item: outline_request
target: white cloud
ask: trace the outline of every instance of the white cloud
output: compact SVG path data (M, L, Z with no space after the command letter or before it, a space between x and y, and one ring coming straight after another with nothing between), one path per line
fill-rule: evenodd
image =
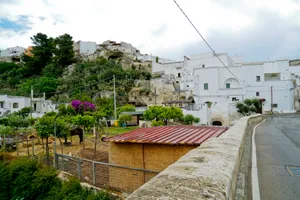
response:
M140 0L112 0L108 1L104 0L33 0L19 0L13 3L0 3L0 19L5 18L17 22L20 20L20 16L29 16L28 23L31 23L31 29L25 32L19 32L8 30L0 29L0 48L17 45L26 47L31 44L30 37L36 33L41 32L53 37L66 33L72 34L74 40L93 41L100 43L108 39L119 41L125 41L131 43L145 53L174 57L172 52L180 52L183 47L194 43L201 42L201 38L196 33L177 7L172 0L154 0L150 1ZM207 38L211 38L213 32L238 34L254 27L261 19L257 18L257 12L265 11L278 13L279 18L287 18L299 23L299 18L295 18L296 14L300 9L299 4L291 0L250 0L246 1L234 0L229 1L217 0L176 0L178 2L203 35ZM45 18L43 21L41 17Z

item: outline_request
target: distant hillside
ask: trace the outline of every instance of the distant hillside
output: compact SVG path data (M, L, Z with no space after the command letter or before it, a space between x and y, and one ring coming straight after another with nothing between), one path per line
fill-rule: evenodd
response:
M22 62L18 63L0 62L0 94L4 94L26 96L30 96L31 87L33 88L35 96L41 96L45 92L47 98L59 102L67 102L75 98L85 98L96 99L102 96L110 97L111 91L113 91L113 77L115 74L118 103L122 104L126 104L128 99L128 94L134 86L135 80L150 80L151 76L151 61L146 59L147 56L140 54L139 51L127 43L122 43L119 48L110 48L117 45L105 45L105 42L93 55L85 56L75 55L73 48L73 41L71 36L67 34L54 38L49 37L43 33L39 33L32 37L33 49L31 52L34 56L22 55L21 59ZM124 45L128 48L133 49L135 53L127 51Z

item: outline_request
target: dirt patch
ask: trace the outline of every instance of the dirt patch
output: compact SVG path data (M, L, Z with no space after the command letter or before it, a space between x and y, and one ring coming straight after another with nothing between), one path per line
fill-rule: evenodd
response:
M83 149L79 152L79 156L82 158L84 158L95 161L103 162L108 163L109 160L108 159L109 157L107 147L106 145L102 145L100 149L95 152L94 149L90 148L87 148Z

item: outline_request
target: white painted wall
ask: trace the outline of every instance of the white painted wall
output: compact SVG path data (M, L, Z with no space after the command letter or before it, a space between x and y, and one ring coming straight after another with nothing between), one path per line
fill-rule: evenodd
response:
M90 55L95 53L97 48L97 46L96 42L87 42L79 41L75 43L74 44L74 50L79 52L79 54L86 55Z
M0 50L0 57L18 56L20 56L23 52L24 54L25 48L17 46L18 47L11 47L4 50Z
M3 108L0 107L0 112L1 112L0 116L2 116L6 111L10 111L10 113L16 112L20 110L25 107L29 107L31 106L30 102L30 98L18 96L0 95L0 102L3 102ZM36 104L36 110L32 113L42 114L42 115L48 112L54 111L56 110L54 106L52 109L52 101L48 100L44 100L43 98L33 98L33 107L34 109L34 104ZM14 104L18 106L14 108ZM1 103L0 105L1 107Z
M211 114L211 109L207 107L207 105L203 104L205 105L197 105L195 106L200 108L196 110L190 110L182 109L184 115L190 114L194 116L195 117L200 118L200 122L197 124L194 125L200 125L204 124L206 125L210 125L211 119L210 120Z

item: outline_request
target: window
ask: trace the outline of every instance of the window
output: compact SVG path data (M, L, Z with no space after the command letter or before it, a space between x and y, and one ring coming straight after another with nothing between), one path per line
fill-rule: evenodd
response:
M34 103L34 111L38 110L37 109L37 105L38 104Z
M256 96L260 96L259 92L256 92Z
M13 108L18 108L18 103L13 103Z
M0 108L4 108L4 102L0 102Z
M204 83L204 90L208 90L208 83Z
M178 77L181 77L181 75L182 74L178 73Z
M233 96L232 101L237 101L236 97L234 97Z
M226 83L226 88L230 88L230 83Z
M256 76L256 82L260 82L260 76Z
M274 108L278 108L278 104L273 104L272 108L273 107Z
M203 63L202 68L205 68L205 65Z

